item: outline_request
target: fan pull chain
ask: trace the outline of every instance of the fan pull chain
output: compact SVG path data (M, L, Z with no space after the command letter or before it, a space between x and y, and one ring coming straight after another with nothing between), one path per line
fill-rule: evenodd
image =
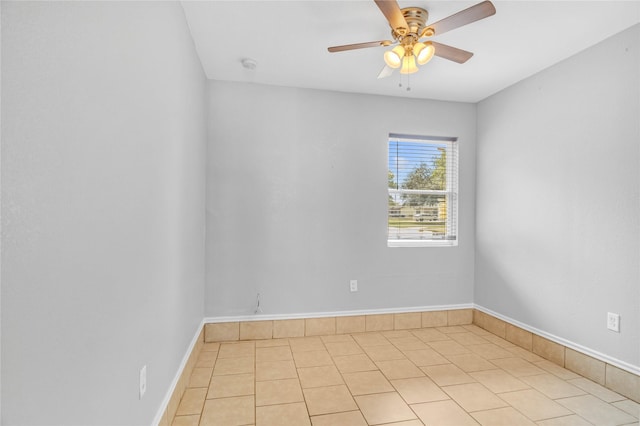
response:
M411 90L410 83L410 74L408 73L406 73L407 77L407 86L406 91L410 91ZM400 81L398 87L401 88L403 87L402 82L402 72L400 72ZM405 61L402 61L401 68L405 66ZM408 62L406 65L408 70Z

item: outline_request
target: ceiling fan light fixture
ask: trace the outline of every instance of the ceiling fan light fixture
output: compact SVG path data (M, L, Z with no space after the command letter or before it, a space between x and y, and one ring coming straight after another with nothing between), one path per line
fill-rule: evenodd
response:
M403 45L398 45L391 50L384 53L384 60L387 65L388 66L395 69L401 66L403 62L403 58L405 57L405 51Z
M460 11L427 26L428 11L418 7L409 7L401 9L396 0L373 0L376 4L388 22L391 29L392 40L383 40L329 47L328 52L339 52L365 48L396 45L393 49L384 52L385 67L377 78L382 78L390 75L394 69L400 68L400 74L411 74L418 71L418 67L427 64L436 53L440 57L460 64L464 63L472 57L474 53L432 41L419 41L424 37L432 37L491 16L497 12L490 0L484 0L477 4Z
M417 59L418 64L423 65L430 61L434 57L435 49L431 42L424 43L420 42L414 45L413 51Z
M402 74L410 74L414 73L418 71L418 68L416 64L416 60L414 55L409 55L411 56L405 56L402 60L402 66L400 70L401 75Z

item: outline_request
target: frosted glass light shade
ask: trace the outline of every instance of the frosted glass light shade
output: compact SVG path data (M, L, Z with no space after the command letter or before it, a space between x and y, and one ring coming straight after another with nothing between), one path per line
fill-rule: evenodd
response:
M384 53L384 60L387 65L392 68L398 68L402 63L405 54L404 47L400 45L398 45L391 50Z
M411 74L417 72L418 70L416 63L416 60L414 55L410 55L412 56L405 56L402 60L402 66L400 70L401 75L402 74Z
M416 55L418 64L423 65L430 61L434 55L435 49L430 42L424 43L419 42L414 45L413 52Z

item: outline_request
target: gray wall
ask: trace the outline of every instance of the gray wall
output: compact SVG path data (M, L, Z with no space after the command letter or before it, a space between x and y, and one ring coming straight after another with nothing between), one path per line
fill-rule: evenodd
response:
M203 316L204 269L205 121L205 79L179 3L2 2L2 22L2 424L52 424L151 424ZM145 363L148 367L148 391L143 400L138 399L138 371Z
M640 26L636 26L481 102L478 107L477 201L476 238L476 303L529 325L640 367L640 153ZM621 314L621 334L606 330L606 312Z
M210 316L253 314L257 292L261 294L263 314L305 313L469 303L473 301L475 135L476 127L476 107L470 104L424 101L237 83L209 82L209 134L207 180L207 275L205 315ZM386 248L387 200L387 140L389 132L459 137L460 176L459 223L459 246L434 248ZM349 279L359 279L359 292L349 293Z

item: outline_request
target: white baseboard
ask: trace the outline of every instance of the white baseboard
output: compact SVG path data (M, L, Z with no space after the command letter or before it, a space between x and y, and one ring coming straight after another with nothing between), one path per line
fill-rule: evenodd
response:
M169 404L171 398L176 388L178 383L196 344L204 326L204 321L201 321L197 328L196 332L189 345L186 352L183 357L175 376L165 396L153 421L152 425L158 426Z
M343 311L282 314L263 314L213 317L204 317L204 323L245 322L252 321L284 320L314 318L371 315L420 312L441 311L464 309L474 309L474 304L469 303L465 304L443 305L395 308Z
M549 340L589 356L609 364L636 375L640 375L640 367L612 357L563 338L554 335L526 324L519 321L498 313L482 306L475 304L474 308L485 313L528 331Z

